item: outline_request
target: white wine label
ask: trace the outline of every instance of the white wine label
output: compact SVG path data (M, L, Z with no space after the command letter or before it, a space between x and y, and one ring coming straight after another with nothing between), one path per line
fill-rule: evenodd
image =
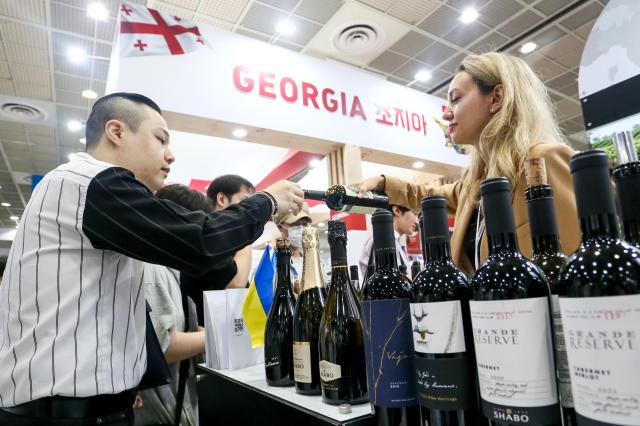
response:
M360 206L347 206L343 211L355 214L372 214L376 209L376 208ZM347 196L357 197L359 192L358 188L350 187L345 186L345 192ZM373 198L373 192L366 192L362 198Z
M574 407L571 389L570 373L568 363L567 353L560 310L559 299L558 295L552 295L552 311L555 340L556 358L556 363L560 401L562 406L570 408Z
M325 360L319 362L320 377L322 381L327 382L335 380L341 378L341 366L330 362Z
M480 388L485 414L492 419L499 419L514 412L510 407L526 407L535 408L555 406L556 413L558 400L556 391L549 305L548 297L492 301L471 301L470 306ZM518 410L519 418L529 418L531 422L535 423L536 410ZM505 412L496 412L498 406L507 407Z
M294 381L302 383L312 383L311 357L310 346L310 342L302 342L294 341L293 344Z
M462 353L466 351L460 301L447 301L443 302L423 303L413 303L410 305L411 309L411 319L414 348L416 352L435 354Z
M574 402L577 413L591 420L593 424L622 425L640 425L640 294L639 295L615 296L574 298L560 297L560 304L566 341Z

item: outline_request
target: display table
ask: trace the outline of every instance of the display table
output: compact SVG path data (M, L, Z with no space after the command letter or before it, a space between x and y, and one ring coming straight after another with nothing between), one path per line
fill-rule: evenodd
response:
M353 405L351 414L340 414L337 406L323 403L320 396L308 396L297 394L293 387L272 387L267 385L264 374L264 365L258 365L234 371L209 369L203 364L197 366L197 373L206 377L198 383L200 426L231 424L236 425L302 425L306 426L317 425L348 425L352 426L373 425L373 417L370 404Z

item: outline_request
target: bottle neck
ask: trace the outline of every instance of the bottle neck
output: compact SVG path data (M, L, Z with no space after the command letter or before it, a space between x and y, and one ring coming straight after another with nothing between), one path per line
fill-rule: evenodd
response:
M601 238L619 238L619 234L616 215L612 213L599 213L580 218L580 223L583 241L586 241L590 239Z
M395 245L392 247L381 247L375 249L375 262L376 270L380 269L384 269L397 268L398 266Z
M303 269L301 280L301 292L317 287L322 289L324 286L321 270L319 253L316 246L304 246Z
M558 253L562 251L558 235L541 235L532 237L533 251L533 256L539 255L545 253Z
M448 240L447 241L429 242L425 243L425 253L424 251L425 262L442 261L451 260L451 255L450 244Z
M508 253L512 254L519 253L519 249L516 234L515 232L510 232L506 233L502 233L488 234L487 237L489 248L489 255L492 255L502 253Z
M291 287L290 277L291 261L291 252L288 250L278 250L277 255L277 280L276 293L280 291L281 288L286 288Z
M333 289L333 284L340 283L345 283L349 281L348 267L346 251L346 241L342 239L338 239L330 244L331 262L332 270L331 279L332 287Z

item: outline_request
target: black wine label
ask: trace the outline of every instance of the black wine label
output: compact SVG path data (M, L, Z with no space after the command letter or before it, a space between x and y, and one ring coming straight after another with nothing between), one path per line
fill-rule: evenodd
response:
M371 402L375 405L386 407L405 407L417 404L413 359L413 348L409 299L400 299L365 301L361 301L363 331L365 343L365 355L367 370L367 381Z
M474 396L473 367L466 356L454 358L427 359L422 357L414 357L416 381L416 388L420 404L430 409L455 411L469 409L474 406Z
M538 426L551 425L555 425L559 424L560 407L557 403L552 405L539 407L515 407L496 404L483 400L481 402L483 414L493 422L507 423L513 425L533 425Z

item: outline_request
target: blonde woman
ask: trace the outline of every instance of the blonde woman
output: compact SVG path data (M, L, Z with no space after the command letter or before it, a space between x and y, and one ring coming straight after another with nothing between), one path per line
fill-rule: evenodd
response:
M579 229L568 160L575 153L565 142L556 122L546 88L528 65L521 59L503 53L487 53L465 57L450 84L448 92L448 105L443 114L443 119L449 122L448 130L453 143L472 147L470 163L459 181L441 186L415 185L390 176L381 176L365 180L359 185L362 191L373 190L384 191L389 196L391 204L409 205L418 211L422 197L438 194L446 196L450 215L455 215L455 226L451 241L453 261L470 274L487 258L488 248L480 206L479 187L482 180L493 177L504 176L510 180L513 190L513 206L519 247L525 256L530 257L532 250L525 197L526 182L523 168L527 158L545 157L549 184L553 187L562 247L566 254L573 252L579 244Z

